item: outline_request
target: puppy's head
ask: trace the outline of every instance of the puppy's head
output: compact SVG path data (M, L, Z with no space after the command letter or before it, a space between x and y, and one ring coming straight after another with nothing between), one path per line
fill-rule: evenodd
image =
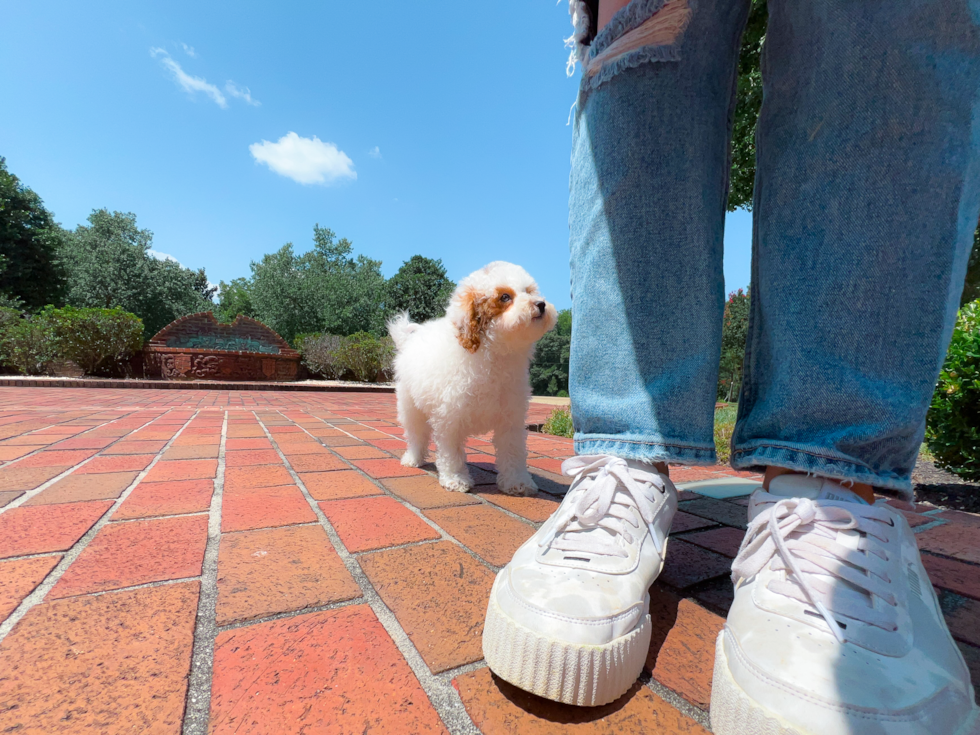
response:
M498 260L471 274L461 281L453 295L447 315L456 327L458 341L468 351L475 352L488 341L516 347L532 345L555 325L557 317L556 308L541 297L534 279L521 267Z

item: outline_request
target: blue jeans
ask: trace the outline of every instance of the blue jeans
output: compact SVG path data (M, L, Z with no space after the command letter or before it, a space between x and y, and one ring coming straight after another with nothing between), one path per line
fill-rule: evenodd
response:
M785 467L908 493L933 390L952 331L980 206L980 8L978 0L769 0L770 20L763 54L764 100L758 125L750 324L731 462L735 468ZM689 0L689 20L673 41L610 55L611 44L664 10L664 0L632 0L582 51L586 61L604 53L603 64L584 73L575 114L570 193L570 237L573 310L570 386L577 452L691 464L714 463L713 427L724 299L723 236L737 60L748 0Z

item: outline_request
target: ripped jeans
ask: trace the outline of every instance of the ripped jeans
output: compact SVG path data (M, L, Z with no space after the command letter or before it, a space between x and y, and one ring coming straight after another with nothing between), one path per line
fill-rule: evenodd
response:
M769 0L769 25L762 58L764 100L758 125L750 321L731 463L737 468L783 467L910 493L912 471L924 433L926 413L949 342L980 210L980 5L977 0ZM714 463L713 429L724 301L723 236L740 36L748 13L748 0L632 0L588 44L586 4L573 0L583 73L575 114L570 191L570 237L573 311L570 386L577 452L689 464Z

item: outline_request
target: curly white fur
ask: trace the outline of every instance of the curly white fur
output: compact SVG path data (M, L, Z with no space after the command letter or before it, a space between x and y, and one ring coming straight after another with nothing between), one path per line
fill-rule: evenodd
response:
M514 495L531 495L538 489L527 470L525 419L530 393L528 370L534 344L556 324L556 309L541 297L536 283L522 267L499 261L487 265L461 281L453 295L445 317L420 324L411 323L405 313L389 322L389 331L397 347L395 362L398 413L408 445L401 464L417 467L425 463L430 440L434 440L439 481L446 489L467 492L473 485L466 462L465 442L471 436L492 431L498 472L497 485L502 492Z

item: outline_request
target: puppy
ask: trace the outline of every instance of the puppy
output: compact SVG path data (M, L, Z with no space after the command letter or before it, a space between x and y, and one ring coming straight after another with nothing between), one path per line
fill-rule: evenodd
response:
M455 290L445 317L421 324L411 323L406 313L389 321L388 330L396 345L395 372L398 414L408 445L401 464L416 467L425 463L430 439L435 441L439 483L448 490L467 492L473 485L466 462L466 442L468 437L492 431L496 453L497 485L502 492L512 495L531 495L538 489L527 470L525 418L530 397L529 364L535 343L556 324L556 308L544 300L531 276L521 267L498 260L464 278Z

